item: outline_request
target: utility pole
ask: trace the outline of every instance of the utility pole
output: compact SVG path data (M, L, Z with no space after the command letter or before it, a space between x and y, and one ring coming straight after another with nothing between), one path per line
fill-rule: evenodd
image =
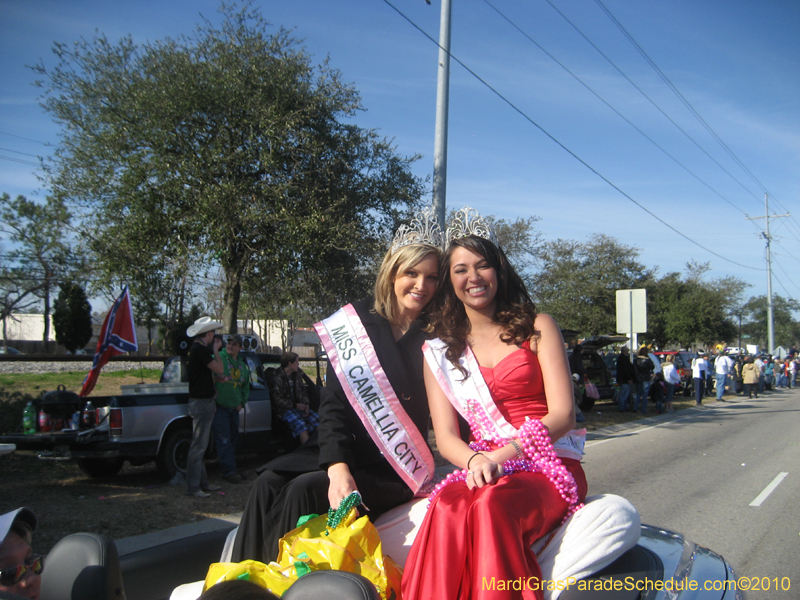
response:
M442 0L441 7L438 67L434 159L433 192L432 204L439 223L444 231L445 226L446 212L447 143L448 135L449 80L450 64L450 27L451 5L450 0Z
M767 317L768 349L770 354L774 353L775 346L774 335L774 313L772 287L771 252L770 244L771 242L769 223L770 219L768 201L768 194L765 193L765 217L747 217L748 220L765 219L765 231L761 235L766 241L767 282L767 303L768 313ZM772 215L772 218L779 218L790 217L789 213L782 215Z

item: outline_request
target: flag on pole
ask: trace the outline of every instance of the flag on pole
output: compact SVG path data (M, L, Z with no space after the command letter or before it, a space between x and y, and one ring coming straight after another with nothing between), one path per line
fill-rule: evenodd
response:
M106 317L100 332L97 346L91 370L85 379L80 393L81 397L88 396L94 388L101 369L109 360L113 356L126 352L135 352L138 348L136 333L128 289L126 285Z

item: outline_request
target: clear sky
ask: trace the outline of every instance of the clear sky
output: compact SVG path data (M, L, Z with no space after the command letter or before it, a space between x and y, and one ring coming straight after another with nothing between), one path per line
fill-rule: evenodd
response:
M764 220L748 221L746 217L764 216L764 192L770 192L770 213L793 215L771 221L775 294L800 298L800 34L800 2L794 0L573 0L452 0L452 54L496 91L454 61L451 75L447 204L456 207L468 204L482 212L510 219L535 215L545 239L586 239L593 233L604 233L641 250L641 262L664 273L683 270L687 261L710 262L712 277L737 276L752 285L746 296L766 294ZM440 9L438 0L390 0L419 30L383 0L265 0L255 3L270 23L293 29L318 64L327 57L361 93L365 110L355 121L393 139L400 154L422 156L413 169L423 178L432 174L438 48L419 29L438 40ZM218 22L217 2L210 0L0 0L0 192L44 197L32 163L58 141L58 127L39 106L31 64L55 65L52 42L69 42L101 32L114 41L129 33L139 43L190 33L202 16Z

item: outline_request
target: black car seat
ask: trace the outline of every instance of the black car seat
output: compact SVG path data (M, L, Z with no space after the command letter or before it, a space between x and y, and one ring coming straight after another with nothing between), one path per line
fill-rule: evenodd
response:
M299 578L282 596L282 600L317 600L323 598L327 600L380 600L380 596L375 587L370 581L361 575L344 571L332 570L320 570L311 572Z
M41 578L41 587L40 600L126 600L117 548L113 540L105 536L89 533L77 533L66 537L58 542L47 556Z

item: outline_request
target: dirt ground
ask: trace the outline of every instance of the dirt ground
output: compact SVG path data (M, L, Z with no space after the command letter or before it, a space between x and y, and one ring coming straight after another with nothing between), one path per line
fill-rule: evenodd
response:
M40 461L33 452L19 452L0 457L0 514L24 505L33 509L39 518L39 526L34 537L35 552L47 553L62 536L78 532L95 532L117 539L143 534L222 515L242 512L255 478L254 469L269 460L268 456L251 455L239 457L238 465L243 473L248 474L248 480L235 485L225 482L221 477L221 469L215 460L206 461L210 482L222 486L223 490L203 499L186 496L184 485L172 485L161 476L153 463L137 467L126 464L117 476L102 480L92 479L82 473L74 462Z

